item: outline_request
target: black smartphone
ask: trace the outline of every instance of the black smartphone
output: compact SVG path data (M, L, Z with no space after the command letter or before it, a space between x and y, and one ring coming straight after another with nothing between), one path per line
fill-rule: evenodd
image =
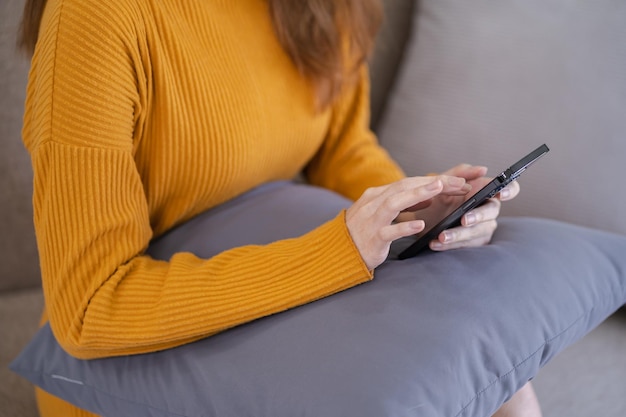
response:
M417 240L398 255L398 259L404 259L412 257L429 247L429 243L438 237L440 233L445 230L459 225L464 214L484 203L486 200L493 197L507 185L512 181L517 179L530 165L548 152L550 148L543 144L504 171L462 204L450 214L421 236Z

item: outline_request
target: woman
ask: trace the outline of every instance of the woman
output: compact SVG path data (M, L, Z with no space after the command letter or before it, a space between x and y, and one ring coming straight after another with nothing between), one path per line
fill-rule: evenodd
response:
M27 0L21 43L34 52L28 88L23 135L34 169L34 210L46 306L45 316L62 346L72 355L84 359L149 352L178 346L257 318L300 305L372 279L374 269L385 260L392 240L421 232L427 223L487 181L485 167L460 165L439 176L405 178L368 129L368 83L366 63L380 20L380 6L376 0L310 0L304 3L285 0L200 1L156 0ZM312 184L334 190L356 201L348 210L304 236L259 247L239 247L206 260L182 252L163 263L143 254L151 239L204 211L268 181L292 178L301 171ZM462 226L445 232L431 246L435 250L484 245L491 239L501 204L497 198L464 217ZM541 415L529 384L498 412L501 416ZM84 416L91 415L38 390L38 400L42 416ZM499 196L503 200L515 197L520 189L515 183ZM259 272L269 262L272 272ZM322 280L317 268L324 264Z

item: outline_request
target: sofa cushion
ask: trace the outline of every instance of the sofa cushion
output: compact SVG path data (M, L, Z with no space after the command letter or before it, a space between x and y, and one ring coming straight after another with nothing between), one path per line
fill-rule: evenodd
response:
M493 175L529 150L545 142L553 150L549 163L541 163L524 175L521 196L503 207L504 214L548 217L626 234L626 221L616 212L626 205L626 193L616 192L612 180L622 177L626 147L626 2L610 0L584 1L549 0L477 0L469 2L453 0L421 0L413 15L413 31L387 108L378 129L381 141L409 174L441 171L461 162L487 165Z
M37 332L43 306L43 295L40 287L21 291L9 291L0 293L0 329L2 329L2 341L0 345L0 393L0 417L38 417L33 387L30 383L9 370L8 365L19 353Z
M23 108L29 64L27 58L16 50L16 36L23 5L22 1L2 2L2 12L0 16L0 138L2 145L0 156L0 194L1 198L0 209L0 230L2 234L0 241L0 291L40 286L38 256L33 225L32 194L32 173L30 159L23 145L21 138Z
M398 69L402 60L405 47L411 31L412 13L415 6L415 0L383 0L384 18L382 26L377 38L374 53L370 62L371 90L371 125L375 128L381 116L383 110L389 97L389 93L395 81Z
M552 357L596 326L626 301L626 237L547 220L521 218L503 219L491 245L480 248L425 254L403 261L394 260L394 254L410 243L410 238L396 242L390 259L377 270L375 280L318 301L244 325L194 343L150 354L84 361L66 355L46 325L15 361L11 368L51 393L103 416L225 416L288 417L303 415L332 417L405 416L489 416ZM201 256L210 256L235 245L260 244L297 235L332 217L350 202L333 193L304 185L276 183L261 187L214 210L208 211L154 242L149 253L165 260L178 250L190 250Z

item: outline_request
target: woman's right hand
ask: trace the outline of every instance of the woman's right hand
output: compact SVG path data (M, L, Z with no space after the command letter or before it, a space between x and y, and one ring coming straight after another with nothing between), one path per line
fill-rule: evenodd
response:
M406 178L388 185L367 189L362 195L346 212L346 222L348 230L368 269L372 270L381 264L387 258L391 244L394 240L421 232L425 226L424 221L420 219L394 223L400 213L408 209L428 205L429 200L440 194L453 195L464 195L471 190L471 186L463 178L445 175L437 176L415 177Z

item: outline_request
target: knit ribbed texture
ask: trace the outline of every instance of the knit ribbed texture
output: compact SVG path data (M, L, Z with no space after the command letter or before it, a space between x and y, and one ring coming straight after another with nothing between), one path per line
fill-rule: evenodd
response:
M365 69L358 85L348 88L333 108L316 114L311 86L302 79L275 38L264 0L225 2L134 1L50 0L42 23L41 36L32 65L25 115L24 141L32 156L34 171L34 209L47 313L57 339L70 354L83 358L141 353L172 347L207 336L239 324L323 297L372 278L349 237L343 214L302 237L268 245L237 248L207 260L183 252L167 262L154 260L143 254L151 239L197 214L230 199L266 181L290 178L305 168L311 181L356 199L366 187L387 183L403 175L368 132L368 83Z
M151 239L195 215L267 181L291 178L304 168L312 182L356 199L365 188L399 179L403 174L378 146L368 129L368 83L365 69L358 84L346 90L334 107L316 114L311 86L299 75L274 36L264 0L181 2L177 0L149 1L49 0L32 66L25 114L24 141L32 156L34 171L34 209L47 313L57 339L68 352L82 359L147 352L172 347L332 294L371 278L347 231L343 214L301 237L267 245L236 248L206 260L181 252L165 263L142 255Z

